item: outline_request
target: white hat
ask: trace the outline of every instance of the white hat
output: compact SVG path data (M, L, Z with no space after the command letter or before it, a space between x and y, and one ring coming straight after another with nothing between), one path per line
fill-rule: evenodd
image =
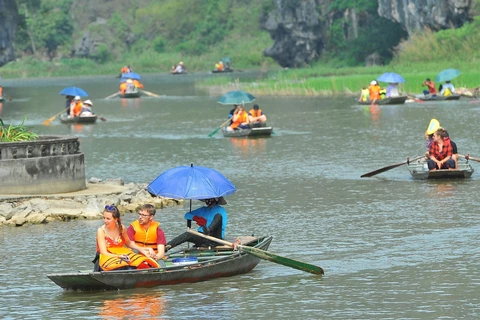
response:
M92 102L89 100L87 100L83 102L83 104L87 104L91 106L93 106Z
M126 83L133 83L132 79L128 79L127 78Z
M75 95L74 100L81 100L81 97L80 96L76 96Z
M372 80L370 84L370 85L374 85L378 83L374 80Z

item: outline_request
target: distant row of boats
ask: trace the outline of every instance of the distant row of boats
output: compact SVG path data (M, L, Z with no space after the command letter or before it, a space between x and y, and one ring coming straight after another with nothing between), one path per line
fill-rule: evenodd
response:
M459 100L461 96L457 94L448 96L437 95L431 96L433 95L426 95L420 94L413 97L409 96L403 96L386 98L374 101L374 104L381 105L394 105L403 104L409 101L413 102L417 101L423 101L421 102L430 101L442 101ZM372 101L359 101L358 103L362 105L369 105L373 103ZM472 95L467 97L472 98Z

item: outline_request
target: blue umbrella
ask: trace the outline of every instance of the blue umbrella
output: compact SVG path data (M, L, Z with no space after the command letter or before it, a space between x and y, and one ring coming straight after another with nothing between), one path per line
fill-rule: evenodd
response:
M77 87L69 87L65 88L58 94L63 95L77 96L84 97L88 96L88 93L82 89Z
M440 82L449 81L460 75L460 71L455 69L453 69L449 68L451 69L446 69L442 71L436 76L435 80L436 82Z
M124 79L131 79L140 80L141 78L139 74L131 72L127 73L122 74L121 78Z
M237 189L229 180L216 170L210 168L198 166L194 167L193 164L190 166L181 166L170 169L164 172L149 184L147 190L152 194L165 197L177 199L183 199L198 200L222 197L234 193Z
M404 83L405 81L405 79L400 75L396 73L390 72L383 74L376 79L379 81L389 83Z
M244 91L238 90L236 91L232 91L228 92L221 97L218 101L218 103L226 105L241 104L249 103L254 101L255 97L249 93Z

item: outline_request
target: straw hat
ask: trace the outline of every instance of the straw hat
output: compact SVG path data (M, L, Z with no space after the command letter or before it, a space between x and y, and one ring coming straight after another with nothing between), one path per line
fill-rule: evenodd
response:
M132 79L128 79L127 78L126 83L133 83Z
M87 100L83 102L83 104L87 104L91 106L93 106L92 102L89 100Z

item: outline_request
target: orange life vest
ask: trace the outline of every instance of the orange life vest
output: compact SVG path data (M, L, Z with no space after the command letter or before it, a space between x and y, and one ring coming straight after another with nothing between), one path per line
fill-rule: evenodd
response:
M376 85L370 85L369 88L370 96L370 100L379 100L381 99L380 94L380 86Z
M0 97L4 96L3 95L3 89L0 85Z
M160 223L156 221L151 221L149 226L146 230L140 223L137 219L136 221L132 222L131 225L135 231L134 241L138 245L144 247L148 247L152 248L156 252L158 252L157 239L157 229L160 225Z
M256 109L251 109L249 112L252 117L258 117L262 115L262 111L261 109L255 110Z
M122 67L121 69L121 73L128 73L131 71L126 67Z
M159 264L154 260L141 254L135 253L130 248L124 247L112 247L108 248L108 251L113 254L128 255L129 259L128 262L118 257L107 255L99 254L99 265L102 269L107 271L114 270L119 268L128 266L135 267L138 269L151 268L158 268Z
M144 87L142 83L141 83L137 80L133 80L133 85L134 83L135 87L139 88L143 88Z
M127 84L124 82L125 83L121 83L120 86L120 93L123 94L125 93L127 88Z
M81 114L82 110L83 103L80 100L76 102L74 107L73 109L73 113L75 117L77 117Z
M236 121L232 123L230 127L233 129L237 128L242 122L246 122L247 120L247 114L244 110L243 113L237 117ZM233 120L233 117L232 118Z

